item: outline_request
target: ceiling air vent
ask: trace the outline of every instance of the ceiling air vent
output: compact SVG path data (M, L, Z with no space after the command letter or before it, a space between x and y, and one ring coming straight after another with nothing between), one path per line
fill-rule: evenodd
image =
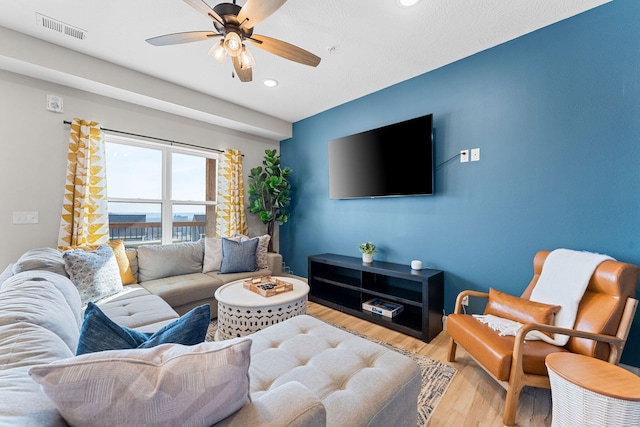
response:
M86 38L87 31L72 26L60 21L38 13L36 13L37 21L40 26L69 36L77 39L82 40Z

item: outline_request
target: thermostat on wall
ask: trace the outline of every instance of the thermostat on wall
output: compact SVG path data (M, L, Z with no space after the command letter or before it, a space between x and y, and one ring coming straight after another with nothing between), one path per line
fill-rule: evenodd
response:
M63 113L63 98L59 96L51 95L47 95L47 102L46 106L47 110L59 113Z

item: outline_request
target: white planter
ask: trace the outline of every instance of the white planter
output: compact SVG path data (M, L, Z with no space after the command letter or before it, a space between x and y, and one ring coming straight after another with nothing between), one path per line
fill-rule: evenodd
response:
M373 259L373 254L369 254L363 253L362 256L362 261L365 263L372 263Z

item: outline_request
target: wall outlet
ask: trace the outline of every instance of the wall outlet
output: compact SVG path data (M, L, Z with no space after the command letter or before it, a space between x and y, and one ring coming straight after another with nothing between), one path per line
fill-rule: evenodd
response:
M464 296L462 300L462 304L463 306L467 306L469 305L468 296Z
M480 148L473 148L475 149L471 149L471 161L479 161L480 159Z
M467 149L465 150L461 150L460 153L460 162L469 162L469 150Z

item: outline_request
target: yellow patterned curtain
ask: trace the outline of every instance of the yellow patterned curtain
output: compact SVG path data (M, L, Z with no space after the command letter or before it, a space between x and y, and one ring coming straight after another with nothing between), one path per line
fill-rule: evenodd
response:
M71 127L68 156L68 162L58 246L63 247L107 243L109 238L105 154L104 136L99 123L74 118Z
M225 149L225 152L219 156L218 175L218 190L216 220L216 237L226 237L241 234L247 235L248 230L244 210L244 186L242 166L242 156L239 150Z

